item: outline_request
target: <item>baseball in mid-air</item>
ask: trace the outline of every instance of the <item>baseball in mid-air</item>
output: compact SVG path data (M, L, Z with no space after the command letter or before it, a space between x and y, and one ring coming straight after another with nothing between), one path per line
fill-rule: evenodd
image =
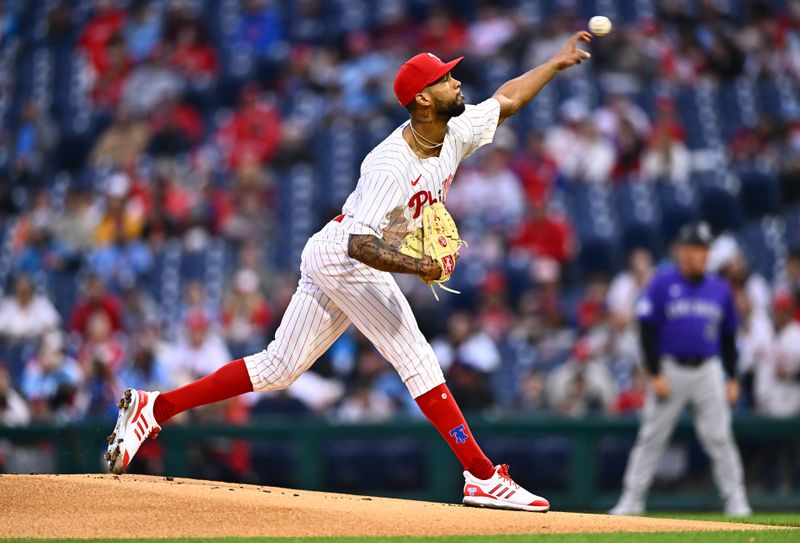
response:
M610 33L612 29L612 24L609 18L605 16L598 15L591 18L588 23L588 28L590 32L596 36L604 36Z

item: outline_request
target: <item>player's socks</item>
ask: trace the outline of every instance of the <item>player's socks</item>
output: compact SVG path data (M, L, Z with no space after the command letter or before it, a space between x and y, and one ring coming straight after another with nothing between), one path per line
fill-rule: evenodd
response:
M153 410L156 421L161 424L179 413L198 406L217 402L252 391L253 387L245 363L243 359L238 359L223 366L214 372L198 380L177 389L168 392L162 393L156 398Z
M492 463L484 454L472 435L460 409L446 384L442 384L416 398L415 401L425 415L437 429L456 455L464 468L478 479L486 480L493 476L495 469Z

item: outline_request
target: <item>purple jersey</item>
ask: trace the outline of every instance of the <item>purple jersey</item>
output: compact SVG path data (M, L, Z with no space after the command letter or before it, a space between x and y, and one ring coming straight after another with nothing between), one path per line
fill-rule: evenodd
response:
M652 324L657 331L658 351L660 355L671 355L677 357L707 357L719 354L721 332L735 333L737 325L737 318L730 288L727 283L716 275L708 274L701 282L693 283L685 278L674 265L670 265L655 276L646 288L637 305L637 314L640 321Z

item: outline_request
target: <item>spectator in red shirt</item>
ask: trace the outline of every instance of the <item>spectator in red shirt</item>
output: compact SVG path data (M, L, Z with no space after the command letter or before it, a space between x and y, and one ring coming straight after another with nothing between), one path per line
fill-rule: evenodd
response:
M676 109L676 104L672 98L661 96L656 101L656 106L655 119L651 134L656 135L665 130L673 139L683 142L686 138L685 130L682 123L677 114Z
M195 21L185 21L177 29L174 46L170 59L172 64L183 72L186 77L193 83L204 85L212 79L216 73L218 65L217 56L213 47L205 40L200 22Z
M124 84L133 65L127 53L125 42L121 34L115 34L109 40L105 49L96 60L96 71L94 84L91 93L92 99L97 107L112 110L119 104Z
M117 8L115 0L96 0L95 5L95 13L84 29L78 41L78 47L85 51L97 73L102 73L107 46L112 37L121 31L125 23L125 12Z
M455 20L445 7L434 7L421 28L419 39L419 49L432 52L444 58L452 58L459 56L458 52L463 50L466 42L467 28L463 21Z
M535 257L544 257L552 259L561 264L568 262L573 255L572 229L566 219L555 214L549 210L545 202L540 201L530 206L526 215L512 243L513 247L529 253Z
M579 301L576 308L576 321L579 329L583 332L587 332L602 323L607 318L607 310L605 301L608 288L608 283L604 277L600 276L596 276L591 278L586 288L583 296Z
M279 146L281 131L281 119L279 113L274 107L259 100L259 88L257 84L249 83L242 90L240 106L228 122L221 127L217 136L219 144L231 169L237 169L241 165L249 162L254 159L261 163L268 162L275 154Z
M534 130L528 137L524 149L512 158L510 165L511 169L521 180L528 200L531 204L547 200L549 193L557 178L557 163L545 151L543 133Z
M156 155L171 156L187 151L199 142L203 135L203 123L198 111L188 104L181 102L176 99L170 99L156 109L150 120L150 128L152 135L149 145L150 152Z
M109 314L103 308L95 308L87 318L85 339L78 350L77 357L83 371L87 373L94 371L92 367L98 363L110 369L116 373L121 368L125 355L123 344L111 328L112 324Z
M418 34L418 26L415 19L411 15L408 3L402 2L398 2L388 9L384 10L378 26L374 30L372 34L378 49L384 51L391 48L400 43L411 43L417 40Z
M111 328L115 333L121 329L121 305L119 300L107 291L102 279L97 274L91 274L87 277L84 287L84 296L76 303L70 319L70 330L84 337L88 335L88 325L90 316L97 310L105 312L109 319Z

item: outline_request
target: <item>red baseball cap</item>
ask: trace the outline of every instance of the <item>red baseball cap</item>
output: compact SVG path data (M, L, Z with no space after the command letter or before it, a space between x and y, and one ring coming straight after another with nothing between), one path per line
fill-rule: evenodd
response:
M431 53L421 53L406 61L399 69L395 78L394 89L397 98L401 105L405 107L412 102L415 96L430 84L435 82L453 69L465 58L461 57L446 63Z

